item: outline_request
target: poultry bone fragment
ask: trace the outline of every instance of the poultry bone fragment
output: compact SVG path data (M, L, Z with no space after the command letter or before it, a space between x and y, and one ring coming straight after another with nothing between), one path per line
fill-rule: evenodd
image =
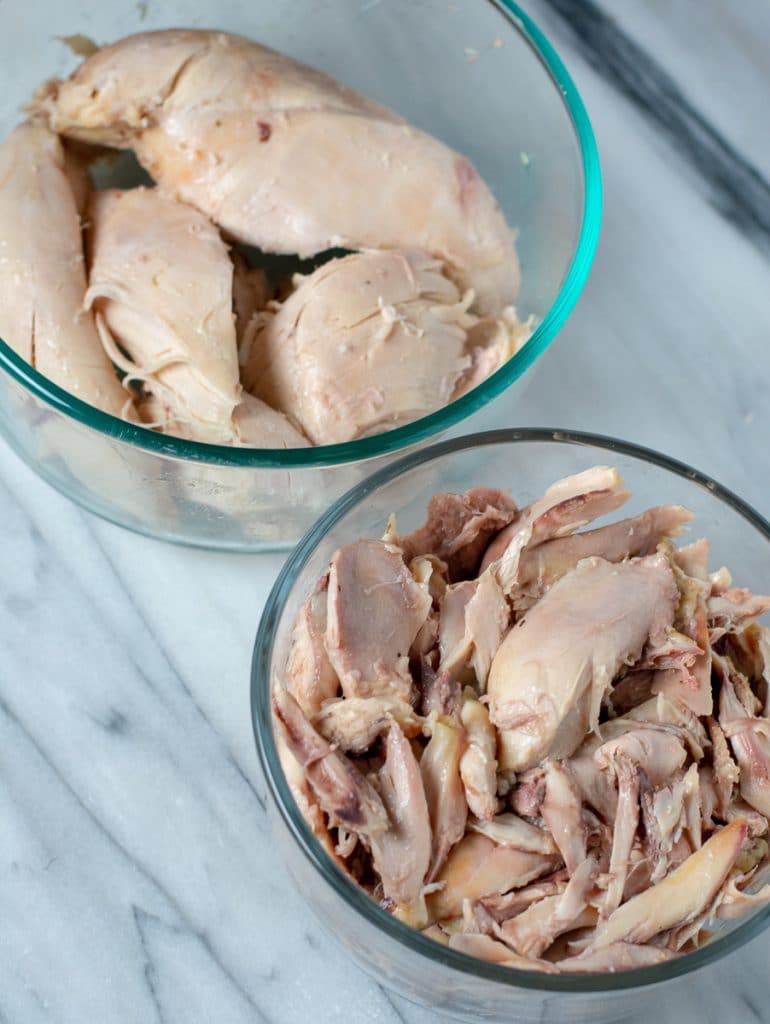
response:
M468 312L469 298L464 298L436 259L419 251L365 251L329 261L306 277L295 275L293 291L282 304L271 304L272 312L257 315L242 341L240 355L244 385L251 393L290 416L316 445L344 442L404 424L449 403L462 372L470 365L470 330L479 319ZM506 358L514 353L514 339Z
M201 441L225 444L243 439L270 448L255 428L261 409L257 402L239 408L241 397L232 302L233 268L227 249L213 225L198 211L153 189L138 188L127 191L103 191L92 194L89 212L89 283L84 305L95 312L97 325L106 350L131 379L144 385L152 395L144 410L166 430ZM295 446L307 443L286 423L286 433ZM268 426L281 414L264 413Z
M42 123L32 121L20 125L0 146L0 337L41 374L80 399L112 415L132 418L130 396L120 385L115 370L102 349L91 314L83 310L86 282L80 220L73 185L82 193L87 189L87 175L64 150L60 141Z
M468 160L379 105L317 71L241 37L213 31L169 30L135 35L103 48L84 61L68 80L48 82L37 94L35 108L46 115L54 132L108 146L134 149L140 162L161 186L198 208L238 241L272 252L309 256L333 247L424 250L449 263L462 288L473 288L481 312L503 308L515 299L520 274L511 233L491 193Z
M409 671L408 652L431 607L431 598L415 580L405 565L398 549L379 541L360 540L341 549L333 557L329 574L328 621L326 631L326 647L331 663L339 677L344 697L393 696L409 702L414 686Z
M508 634L494 658L488 680L491 719L500 731L499 763L504 770L524 771L548 756L562 758L574 753L586 733L596 727L602 700L621 666L639 658L646 641L660 639L672 622L678 594L668 560L661 554L614 565L599 558L587 559L556 583Z

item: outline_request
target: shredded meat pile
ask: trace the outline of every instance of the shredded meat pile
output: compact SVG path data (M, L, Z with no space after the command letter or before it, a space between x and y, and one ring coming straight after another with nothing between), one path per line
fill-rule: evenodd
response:
M693 517L681 506L662 506L598 528L577 531L623 504L629 496L614 469L599 466L551 485L544 495L522 510L504 493L487 489L433 496L425 525L401 537L392 522L383 540L360 539L338 550L296 621L289 660L272 693L279 748L291 790L312 830L338 865L389 912L453 949L496 963L549 972L615 971L655 964L695 949L708 937L712 919L734 917L770 901L770 885L759 886L767 863L770 808L770 631L754 621L770 608L770 599L733 586L727 568L709 573L707 540L678 547L671 541Z

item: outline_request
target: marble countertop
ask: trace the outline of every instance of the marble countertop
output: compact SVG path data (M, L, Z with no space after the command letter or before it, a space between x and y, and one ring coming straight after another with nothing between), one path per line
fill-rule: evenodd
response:
M92 518L57 495L0 445L0 1020L3 1024L212 1023L431 1024L442 1018L385 992L350 963L328 939L293 890L271 842L250 723L247 684L252 643L261 608L282 560L281 556L235 557L163 546ZM566 59L592 116L602 156L606 191L604 228L593 273L577 309L513 414L516 424L573 427L617 435L666 451L709 473L770 515L767 438L770 434L770 286L770 137L767 126L770 7L762 0L629 0L621 5L573 0L524 0ZM770 1021L767 937L710 969L657 1015L661 1024Z

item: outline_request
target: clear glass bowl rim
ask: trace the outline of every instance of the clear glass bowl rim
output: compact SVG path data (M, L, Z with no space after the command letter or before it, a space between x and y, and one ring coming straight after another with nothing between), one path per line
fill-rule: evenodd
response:
M281 769L273 737L270 704L270 670L275 630L286 599L303 567L326 533L348 512L378 488L419 465L445 455L491 445L542 442L593 447L625 455L662 468L705 490L733 509L770 543L770 522L730 490L686 464L645 447L609 437L583 432L541 428L523 428L484 432L434 444L386 466L347 492L318 520L289 556L268 597L256 636L251 669L251 700L252 722L260 762L273 799L294 841L322 878L349 907L396 942L450 969L510 987L550 993L593 993L642 988L688 974L731 953L764 930L770 922L770 906L759 909L729 933L714 939L695 952L654 966L608 974L552 975L491 964L444 947L386 913L348 878L323 851L294 802Z
M368 459L404 448L444 431L490 402L523 374L549 346L568 317L583 288L594 257L600 229L602 202L601 175L596 141L583 102L561 59L537 25L513 0L487 0L497 7L535 52L557 88L572 123L580 148L584 186L583 214L577 248L561 290L526 345L499 370L471 392L442 409L402 427L375 436L339 444L289 450L237 448L180 439L125 422L91 406L53 384L24 361L0 337L0 367L38 399L84 425L117 440L163 456L231 467L280 469L330 466Z

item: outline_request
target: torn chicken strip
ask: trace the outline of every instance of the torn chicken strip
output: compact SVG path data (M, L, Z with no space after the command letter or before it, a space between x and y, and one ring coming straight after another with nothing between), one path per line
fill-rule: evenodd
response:
M339 689L339 680L329 659L324 642L327 622L328 576L325 575L302 606L294 623L284 678L286 688L300 706L305 715L312 719L320 710L323 703L335 697Z
M744 705L738 698L732 678L726 671L722 678L720 697L720 725L730 743L738 765L738 778L741 796L752 807L766 817L770 819L770 721L764 718L757 718L750 715Z
M565 890L567 882L567 873L564 869L555 873L552 877L504 894L500 896L491 896L482 898L478 902L488 914L492 916L496 922L501 923L519 914L532 904L552 896L561 894Z
M404 735L409 738L419 735L425 723L424 719L415 713L411 705L396 698L382 697L338 699L326 702L313 720L314 726L328 741L344 751L358 755L365 753L373 744L378 737L396 723Z
M233 267L227 249L215 227L199 211L152 188L137 188L126 191L110 190L91 194L88 238L89 282L83 305L94 312L102 343L108 355L127 373L127 380L139 382L149 390L161 415L160 425L172 433L176 424L195 440L225 444L237 440L232 417L241 397L232 304Z
M493 661L488 682L491 721L500 729L499 760L502 770L521 771L536 764L545 757L564 758L576 751L586 733L596 728L602 700L621 666L637 659L647 641L658 642L671 624L678 594L666 556L659 554L615 565L598 558L587 559L556 583L506 636Z
M706 600L708 592L708 584L684 574L682 570L675 566L674 573L680 593L680 599L675 621L696 646L691 657L686 650L686 644L680 644L679 663L662 664L653 681L652 692L663 695L689 708L695 715L706 716L712 714L713 706L711 679L711 640L708 625Z
M717 816L723 820L727 820L727 815L733 799L733 794L740 778L740 771L732 756L723 730L715 720L710 718L707 722L712 744L712 779L715 798L715 808Z
M745 874L741 874L728 879L720 895L716 912L717 917L724 920L730 920L741 917L747 913L770 903L770 884L766 884L757 890L746 891L745 886L749 880Z
M677 956L676 952L654 946L625 942L617 942L600 949L564 959L558 962L559 971L575 973L587 973L602 972L613 973L661 964Z
M380 541L360 540L338 550L333 557L329 573L329 592L326 646L330 660L339 678L345 697L387 696L410 701L413 685L408 662L408 651L432 607L430 597L414 579L402 559L400 550Z
M545 797L545 771L542 766L538 766L520 775L518 779L514 778L509 800L511 807L517 814L527 817L535 818L540 816L542 803ZM499 787L497 792L502 792Z
M440 871L450 851L464 835L467 818L467 807L463 785L460 775L460 761L464 750L465 740L463 730L454 719L438 716L430 724L431 738L421 757L420 768L429 811L432 834L432 851L430 864L426 877L426 882L432 882Z
M612 769L618 757L623 757L643 770L651 785L656 788L665 785L671 778L685 763L687 756L681 737L675 730L651 726L647 727L640 723L635 729L602 744L594 754L594 759L601 767Z
M402 548L407 563L417 556L432 553L446 562L452 582L476 574L484 551L491 537L503 529L517 517L519 511L512 499L502 491L491 488L474 488L463 494L449 493L435 493L428 502L426 522L412 533L393 539Z
M594 885L595 862L587 858L572 875L568 884L561 894L548 897L532 904L518 915L506 921L500 928L500 937L519 954L526 957L540 957L552 944L559 935L576 928L591 927L597 923L597 913L589 904L589 897Z
M516 609L526 609L543 595L552 585L585 558L597 556L611 562L621 562L630 558L653 554L662 541L679 534L683 526L693 518L692 512L681 506L660 506L648 510L640 515L589 531L551 539L521 552L518 573L518 581L514 602Z
M389 728L385 748L386 755L384 764L371 780L381 797L389 817L390 827L372 839L371 845L375 868L380 876L385 896L394 902L396 916L415 927L427 925L426 911L422 889L431 854L431 833L428 809L419 766L409 743L397 723L393 722Z
M473 933L459 933L451 936L449 940L449 948L475 958L502 965L528 971L538 971L546 973L557 973L557 966L542 960L536 960L516 955L504 944L486 935Z
M323 811L309 783L303 766L289 747L283 736L279 732L276 736L276 746L280 762L291 793L302 815L312 832L335 863L344 869L345 867L331 838Z
M468 823L469 830L486 836L500 846L510 846L523 851L547 854L556 854L560 852L552 836L546 831L514 814L505 813L487 820L470 819Z
M481 821L493 819L498 809L497 790L496 759L497 739L495 729L490 723L487 708L476 699L473 690L467 690L460 714L462 724L465 730L467 744L459 763L460 773L469 810Z
M614 510L624 503L629 496L617 471L608 467L597 466L553 484L509 526L501 532L485 553L480 570L493 570L507 594L513 594L519 584L520 564L523 552L553 538L566 536L598 517Z
M602 917L609 917L622 902L630 865L630 856L639 821L640 811L639 802L640 790L639 767L627 757L622 754L612 757L612 763L617 781L618 797L616 816L614 824L609 869L609 879L602 908Z
M545 786L545 795L540 811L544 824L551 834L569 872L573 874L586 859L586 830L583 818L580 794L570 774L569 769L557 762L549 762L546 767Z
M70 162L59 139L41 123L33 121L20 124L0 146L0 337L22 358L52 382L83 401L114 416L132 418L130 395L121 387L114 368L102 349L92 315L82 310L86 284L81 226L73 184L81 191L88 191L86 170Z
M745 821L736 820L713 834L701 848L692 854L678 867L662 881L624 903L606 920L598 924L588 949L594 952L620 941L644 943L663 931L686 924L697 917L711 903L737 860L748 832Z
M427 897L429 911L436 921L461 915L464 900L479 900L485 897L501 895L515 888L521 888L554 870L561 863L558 856L522 851L510 846L501 846L481 834L469 832L453 848L436 881L443 883L442 888Z
M709 579L708 574L708 566L710 547L709 541L705 538L700 539L688 545L682 546L674 550L673 557L676 564L686 576L707 583Z
M480 693L484 694L491 663L499 648L508 626L510 613L506 599L495 577L489 573L484 573L478 579L459 583L448 588L441 603L441 613L439 629L440 668L462 679L470 671Z
M321 737L307 720L298 704L288 692L279 686L274 688L272 697L273 709L279 724L284 742L304 770L306 779L324 812L329 815L334 824L339 824L373 844L390 826L387 810L378 794L364 776L347 757L335 750Z
M236 240L270 252L310 256L331 248L425 249L449 263L463 288L474 288L481 312L499 309L514 301L520 277L513 236L494 198L470 162L436 139L407 124L394 113L315 70L242 37L214 31L168 30L130 36L102 49L82 63L68 80L48 82L39 92L35 104L59 134L113 146L133 148L140 162L162 187L198 207Z
M466 351L471 362L457 380L451 399L453 401L472 390L498 370L524 346L531 336L536 326L535 316L530 316L523 322L519 320L515 307L508 305L495 314L490 313L480 319L469 329L466 339Z
M591 755L573 756L569 761L569 775L576 785L582 800L596 811L607 825L614 822L617 809L617 793L612 775L601 767ZM577 851L570 856L573 863L578 863ZM565 842L575 842L571 835L565 836Z
M710 597L707 602L708 622L712 644L717 642L724 635L738 631L747 624L770 610L770 596L752 594L749 590L741 588L733 588Z
M654 724L674 727L674 731L682 738L694 760L699 761L704 757L705 752L711 744L705 727L698 716L682 703L670 700L661 694L635 707L620 719L614 721L618 724L625 722L634 722Z
M692 763L686 775L674 779L669 785L654 789L646 789L641 795L641 806L648 851L652 862L651 883L656 883L664 877L669 869L669 856L687 827L690 850L701 846L701 829L697 766Z

